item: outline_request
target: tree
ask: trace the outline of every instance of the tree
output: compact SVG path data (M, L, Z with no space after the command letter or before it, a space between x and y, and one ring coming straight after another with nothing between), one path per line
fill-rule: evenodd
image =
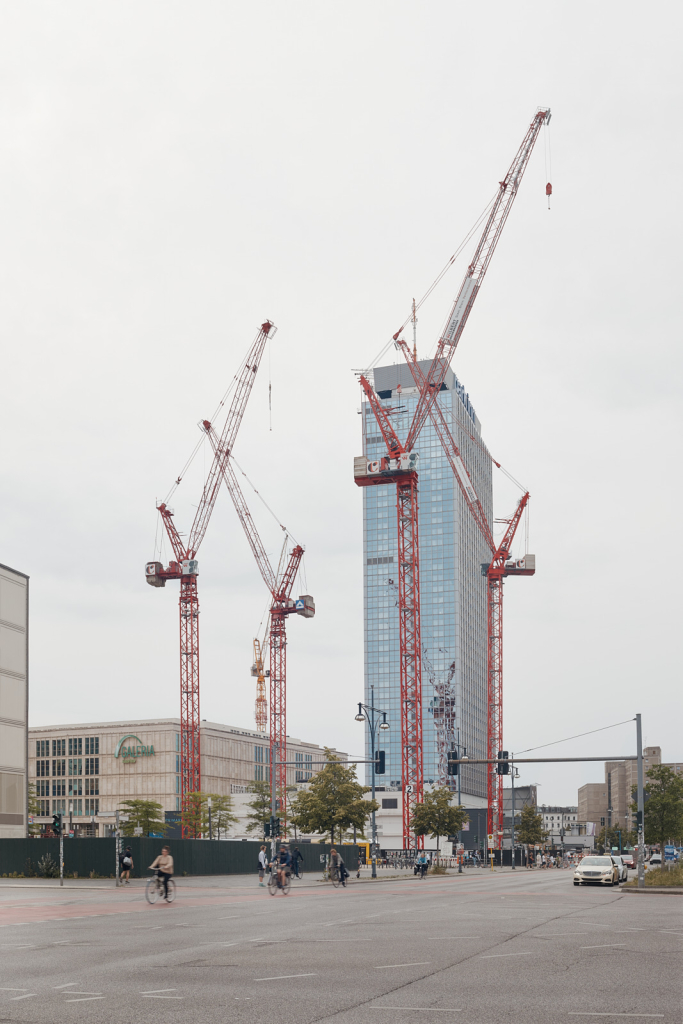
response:
M329 834L331 843L342 841L345 832L354 826L362 833L369 815L380 806L376 802L365 800L363 795L370 790L357 782L356 765L345 766L329 748L325 748L325 755L328 763L313 776L308 789L300 792L292 802L291 822L303 833Z
M596 838L596 846L603 851L611 852L612 847L622 848L635 845L637 838L636 834L627 830L626 827L620 827L619 821L610 827L604 826ZM621 845L620 842L620 832L621 834Z
M120 806L128 816L128 821L122 823L121 830L124 836L133 836L136 828L142 828L142 834L148 836L152 833L165 835L169 828L162 815L162 805L154 801L134 799L121 802Z
M441 836L453 835L461 831L463 824L469 820L465 808L461 805L452 806L451 801L453 793L446 787L424 792L423 801L415 806L411 820L411 828L415 835L429 835L437 840L437 858L439 854Z
M227 831L230 825L238 822L238 818L233 812L231 797L217 794L201 794L202 820L201 818L202 833L205 837L209 837L209 816L208 799L210 796L212 801L211 814L211 831L219 840L221 831Z
M663 854L663 848L666 843L683 837L683 779L671 768L662 764L653 766L648 770L645 787L644 822L645 842L650 843L658 843ZM637 811L637 803L633 802L632 809ZM633 796L637 795L637 788L633 787Z
M184 807L181 813L181 820L184 837L197 839L202 837L203 813L204 809L202 803L203 794L200 792L187 793L184 802Z
M28 788L28 812L29 816L34 818L40 815L40 809L36 795L36 788L34 783L29 783ZM28 833L30 836L40 834L40 825L35 821L28 824Z
M549 837L549 832L543 829L541 814L537 814L533 806L525 805L522 810L519 824L516 829L516 839L521 843L527 847L543 843Z
M255 781L249 786L249 791L254 794L254 799L246 805L251 809L247 817L249 823L246 827L246 831L250 833L256 832L260 838L265 838L265 825L270 822L271 812L271 794L270 783L266 781Z

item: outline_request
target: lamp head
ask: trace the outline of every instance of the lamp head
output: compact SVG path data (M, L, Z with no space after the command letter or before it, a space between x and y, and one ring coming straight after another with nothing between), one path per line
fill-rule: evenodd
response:
M391 728L390 727L389 723L385 720L380 723L379 728L381 730L388 730Z
M359 722L361 722L365 721L365 716L359 710L359 713L355 716L355 720Z

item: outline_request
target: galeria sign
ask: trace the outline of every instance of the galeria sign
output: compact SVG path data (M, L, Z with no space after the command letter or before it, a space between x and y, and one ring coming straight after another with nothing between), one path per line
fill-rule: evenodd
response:
M137 735L128 734L119 741L116 748L115 753L116 758L122 757L124 764L129 763L135 763L138 757L144 757L155 756L154 745L144 745ZM138 741L133 744L124 745L128 739Z

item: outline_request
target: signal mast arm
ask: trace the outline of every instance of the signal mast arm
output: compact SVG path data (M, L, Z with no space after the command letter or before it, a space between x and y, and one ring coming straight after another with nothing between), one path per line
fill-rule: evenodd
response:
M406 444L407 451L412 449L429 413L430 407L434 402L459 341L517 193L535 143L542 126L549 123L551 115L550 108L539 108L503 181L499 182L499 190L480 240L454 303L444 331L439 341L437 351L421 394Z
M268 336L274 333L272 323L267 321L262 324L238 377L234 395L218 445L214 450L214 457L189 536L188 545L189 556L194 557L204 537L219 492L224 467L227 463L234 444L255 379Z

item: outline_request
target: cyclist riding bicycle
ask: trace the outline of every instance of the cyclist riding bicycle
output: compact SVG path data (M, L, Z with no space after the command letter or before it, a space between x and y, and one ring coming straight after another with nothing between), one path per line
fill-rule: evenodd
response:
M278 883L280 886L284 886L285 876L289 873L291 866L291 856L289 852L287 843L283 841L276 856Z
M170 853L170 847L164 846L161 853L150 866L150 870L155 870L157 875L162 881L164 889L164 899L168 900L168 880L173 874L174 867L173 858Z
M424 878L428 868L428 862L426 854L423 851L418 858L418 862L417 862L420 875L421 878Z

